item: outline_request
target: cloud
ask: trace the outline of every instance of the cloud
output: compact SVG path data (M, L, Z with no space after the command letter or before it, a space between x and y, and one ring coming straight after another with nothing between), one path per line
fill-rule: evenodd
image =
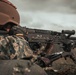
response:
M32 10L30 11L35 11L39 10L42 11L55 12L65 12L72 13L76 13L76 0L9 0L12 2L16 5L19 10L23 10L27 11Z
M76 29L76 15L74 14L67 14L59 13L55 13L41 12L36 11L38 12L31 12L27 11L29 12L21 12L21 16L22 16L21 22L22 26L30 27L37 28L46 29L51 30L49 29L53 30L57 30L68 29L72 29L70 30L75 29ZM23 19L24 18L26 19ZM26 25L25 26L25 24L26 24Z

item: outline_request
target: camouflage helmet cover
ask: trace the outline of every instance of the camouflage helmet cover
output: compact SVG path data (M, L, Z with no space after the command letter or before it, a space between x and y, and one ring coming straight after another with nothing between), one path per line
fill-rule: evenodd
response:
M11 22L15 24L19 25L20 21L20 17L18 12L17 11L15 6L7 0L0 0L0 25L5 25L7 23Z

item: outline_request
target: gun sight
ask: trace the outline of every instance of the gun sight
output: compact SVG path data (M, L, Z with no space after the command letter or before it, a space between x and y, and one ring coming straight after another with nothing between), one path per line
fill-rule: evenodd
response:
M62 33L65 34L74 35L75 34L75 30L62 30Z

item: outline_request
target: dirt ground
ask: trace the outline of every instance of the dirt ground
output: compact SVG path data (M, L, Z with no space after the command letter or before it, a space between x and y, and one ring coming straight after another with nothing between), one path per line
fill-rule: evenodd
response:
M65 58L61 58L53 62L52 67L53 67L54 71L48 71L48 73L49 75L76 75L76 65L71 58L68 57L66 60ZM73 49L72 52L74 55L76 59L76 48ZM55 72L54 72L55 71Z

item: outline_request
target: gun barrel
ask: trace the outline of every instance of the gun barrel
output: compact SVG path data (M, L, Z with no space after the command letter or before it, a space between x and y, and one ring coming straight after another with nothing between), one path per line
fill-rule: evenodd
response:
M76 37L71 37L68 39L72 40L76 40Z
M68 34L73 35L75 34L75 30L62 30L63 35L64 34Z

